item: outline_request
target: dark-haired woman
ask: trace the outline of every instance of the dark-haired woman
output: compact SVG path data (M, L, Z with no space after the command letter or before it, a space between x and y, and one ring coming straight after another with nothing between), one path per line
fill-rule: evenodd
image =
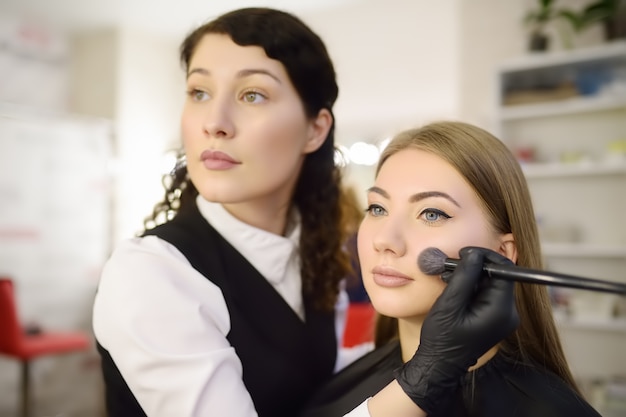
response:
M340 347L347 300L339 282L348 274L349 261L341 246L347 237L341 225L340 173L334 163L334 123L332 108L338 94L334 68L322 40L301 21L289 13L263 8L248 8L227 13L193 31L181 45L181 59L186 71L187 97L182 114L181 127L184 157L167 183L164 200L157 205L143 235L120 242L104 268L94 305L93 326L102 360L108 414L112 417L255 417L294 417L312 393L345 363ZM403 415L424 415L422 403L394 383L381 395L359 406L353 415L380 416L391 408L408 411ZM422 359L433 355L416 355L412 375L421 375ZM420 388L426 378L405 377L409 386ZM491 299L506 298L510 290L496 287ZM491 332L492 311L486 313L483 327ZM512 313L507 327L498 323L498 331L509 331L515 317ZM433 320L433 327L456 328L441 320ZM465 343L454 338L440 341L443 345ZM445 382L438 376L438 381L428 380L430 387Z

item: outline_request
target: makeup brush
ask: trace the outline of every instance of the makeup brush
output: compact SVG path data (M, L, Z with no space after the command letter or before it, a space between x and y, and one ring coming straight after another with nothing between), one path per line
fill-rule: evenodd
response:
M626 295L626 284L581 277L546 271L526 268L511 264L509 265L503 265L488 262L483 265L483 269L489 277L500 279L522 282L565 287L612 293ZM423 273L429 275L440 275L447 271L454 271L459 261L458 259L448 258L444 252L437 248L429 247L421 252L418 258L418 266Z

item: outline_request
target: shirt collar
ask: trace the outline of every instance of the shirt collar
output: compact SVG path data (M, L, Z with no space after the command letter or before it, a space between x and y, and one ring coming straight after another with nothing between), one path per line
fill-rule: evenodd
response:
M300 223L297 215L291 223L292 227L288 227L288 236L280 236L252 226L239 220L230 214L220 203L210 202L198 195L196 202L200 212L205 219L272 284L280 284L286 277L287 267L290 259L297 258L300 234Z

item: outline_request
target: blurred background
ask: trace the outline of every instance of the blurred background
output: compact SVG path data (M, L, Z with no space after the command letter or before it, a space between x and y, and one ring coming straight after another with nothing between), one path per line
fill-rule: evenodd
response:
M373 180L374 164L386 140L397 131L439 119L461 119L493 132L512 148L526 169L540 225L548 269L626 283L626 43L625 1L561 0L385 0L276 0L271 2L236 0L153 2L146 0L1 0L0 5L0 276L13 280L19 317L26 330L82 331L91 338L91 306L102 266L116 242L142 231L144 219L162 196L161 177L173 168L175 151L180 145L179 119L185 94L184 75L178 60L178 47L188 31L226 11L245 6L271 6L296 13L324 39L336 66L340 93L335 109L338 141L345 155L345 177L362 201ZM573 369L593 404L607 415L626 415L626 308L623 297L554 290L553 296L565 347ZM36 359L30 368L31 416L96 417L103 416L98 358L93 346L85 351ZM0 353L0 417L18 415L21 374L18 360Z

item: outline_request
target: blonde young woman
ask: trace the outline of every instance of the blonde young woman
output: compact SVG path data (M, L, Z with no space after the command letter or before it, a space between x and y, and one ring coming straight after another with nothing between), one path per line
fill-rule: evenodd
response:
M405 374L404 364L425 346L424 334L430 330L425 318L432 316L433 305L447 285L442 277L425 275L418 267L418 255L428 247L438 247L450 257L483 256L493 263L512 263L529 268L541 268L540 248L531 198L520 166L504 144L485 130L461 122L439 122L401 133L394 138L382 154L377 168L375 183L367 192L367 214L359 229L358 246L364 283L372 303L380 315L377 325L377 349L343 371L320 392L305 416L340 416L345 408L375 394L396 376ZM516 283L515 300L521 323L516 331L496 343L473 364L440 406L428 414L433 416L520 417L543 416L598 416L597 412L582 398L568 367L554 323L546 286Z

